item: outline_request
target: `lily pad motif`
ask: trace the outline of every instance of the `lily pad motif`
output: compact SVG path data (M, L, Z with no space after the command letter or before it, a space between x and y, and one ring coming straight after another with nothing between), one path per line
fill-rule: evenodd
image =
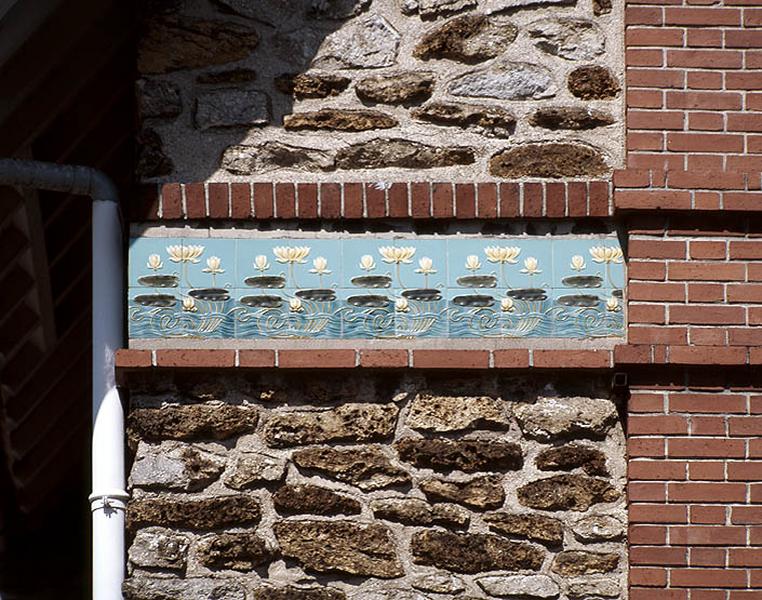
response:
M281 297L273 295L250 295L240 298L239 302L244 305L254 308L278 308L283 304L283 300Z

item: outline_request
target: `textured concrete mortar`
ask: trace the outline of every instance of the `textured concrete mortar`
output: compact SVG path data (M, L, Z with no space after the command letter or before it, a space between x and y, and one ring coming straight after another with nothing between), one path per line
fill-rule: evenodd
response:
M259 416L256 430L216 440L201 428L196 439L133 444L131 523L127 592L133 600L171 597L198 598L329 600L476 598L512 597L511 590L523 589L529 598L567 598L583 589L601 589L625 599L627 580L624 435L620 421L601 422L580 410L574 428L560 413L560 425L543 440L526 437L514 415L528 405L563 406L566 399L609 404L606 381L589 376L572 380L510 376L466 377L407 375L376 376L260 374L213 376L202 373L135 374L131 381L131 414L142 418L166 406L198 416L197 406L249 405ZM540 470L535 462L542 452L567 443L581 444L601 451L609 474L593 478L610 489L606 501L594 503L588 510L535 510L521 503L521 487L555 476L590 482L582 467L562 467L570 470ZM286 424L290 415L335 414L338 407L359 403L400 408L393 427L381 441L361 442L350 439L357 426L348 420L342 443L267 445L266 428L274 419ZM297 454L307 457L321 449L343 452L362 460L363 452L376 453L405 478L381 478L370 489L337 472L307 468ZM458 469L458 461L441 460L430 469L399 452L401 440L441 440L454 458L459 448L475 461L466 473ZM492 403L472 403L473 407L502 405L500 421L476 423L470 428L452 431L445 415L472 398L492 398ZM444 482L453 489L484 480L488 487L472 487L467 499L455 493L443 500L424 492L432 481ZM250 507L240 513L250 524L231 522L229 514L204 514L203 506L236 506L239 499ZM506 461L490 451L500 441L521 452L524 462ZM411 420L411 406L428 401L431 419L420 413ZM152 479L145 460L163 464ZM156 460L166 446L169 463ZM131 439L136 439L139 428L133 417ZM184 511L194 517L188 522L177 521ZM544 418L552 419L552 409L543 409ZM578 424L589 419L595 430ZM188 458L188 471L183 469L183 456Z
M236 181L262 175L277 181L291 181L297 174L302 181L380 180L385 181L407 180L413 172L417 178L471 181L489 179L487 162L494 153L531 141L583 141L601 149L610 168L621 166L624 153L624 113L623 92L609 100L581 100L572 95L566 85L567 75L577 67L594 63L609 68L619 81L623 82L623 3L614 3L611 13L595 16L590 0L559 4L548 1L532 4L491 1L448 3L463 9L431 19L415 14L403 14L401 8L410 3L397 0L377 0L353 3L357 15L345 20L320 20L321 34L302 28L316 25L317 21L291 16L273 26L253 19L245 3L228 1L240 14L222 13L211 0L190 0L182 7L182 15L245 27L257 33L259 44L243 59L207 67L174 70L161 74L146 74L144 79L170 82L179 90L184 111L178 116L147 118L143 124L161 136L165 152L175 167L163 180L198 181ZM478 149L475 163L420 170L398 168L334 170L328 173L280 168L251 174L234 174L220 167L221 154L230 146L272 142L333 152L377 138L401 138L438 147L458 147ZM429 102L465 103L509 110L517 119L516 132L507 139L486 136L478 126L442 126L416 120L409 108L426 104L421 102L394 105L363 103L355 92L356 85L365 78L389 75L406 71L431 73L436 82ZM494 11L494 17L517 26L519 36L495 57L479 62L463 62L442 58L421 60L414 57L414 51L425 35L439 28L450 19L472 14L489 14ZM509 61L528 62L548 70L559 94L530 101L451 96L451 82L470 73ZM262 126L223 126L201 131L194 127L196 101L220 90L265 92L270 98L270 124ZM352 133L327 130L290 132L283 129L282 120L285 115L326 109L363 109L370 105L400 122L399 128ZM548 19L581 19L594 22L596 31L605 37L605 52L589 56L562 38L556 46L573 61L537 48L536 44L544 40L530 35ZM586 131L564 130L550 131L530 125L531 114L541 107L577 107L611 113L616 123ZM351 80L349 87L327 98L291 98L278 91L274 80L284 73L307 73L340 75ZM335 68L354 65L355 44L345 45L333 41L352 32L368 20L384 25L373 29L372 40L386 30L398 33L396 58L387 66L393 53L395 33L379 47L379 53L370 53L372 68ZM199 77L231 70L229 83L199 84ZM316 56L326 56L331 47L342 60L318 59L312 68L305 65ZM241 69L252 69L257 73L254 81L239 81ZM302 57L299 50L311 45ZM286 13L299 14L296 8ZM426 2L426 6L443 3ZM519 4L518 10L507 10Z

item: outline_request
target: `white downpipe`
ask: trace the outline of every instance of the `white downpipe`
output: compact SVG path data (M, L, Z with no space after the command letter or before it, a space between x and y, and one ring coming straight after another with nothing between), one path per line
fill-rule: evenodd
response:
M115 380L114 353L123 343L123 270L122 235L117 192L113 182L101 172L92 168L13 159L0 159L0 184L85 195L92 198L92 408L93 423L92 444L92 493L89 497L92 514L92 579L94 600L121 600L125 568L124 532L126 503L124 455L124 413Z
M123 298L121 230L117 204L112 202L92 202L92 274L93 282L92 311L93 333L92 357L93 373L92 493L90 497L92 514L93 596L94 600L121 600L125 565L124 535L126 502L124 462L124 418L122 404L116 387L114 367L114 353L122 344L122 312Z

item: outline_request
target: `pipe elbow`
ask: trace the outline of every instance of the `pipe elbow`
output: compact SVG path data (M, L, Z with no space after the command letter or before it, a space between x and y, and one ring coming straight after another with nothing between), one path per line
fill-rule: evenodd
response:
M93 168L88 168L90 179L90 190L89 194L93 201L110 202L118 202L118 191L113 181L103 172Z
M112 180L104 173L91 167L72 165L65 165L31 160L9 159L0 159L0 185L11 185L77 194L89 196L93 201L118 202L118 191Z

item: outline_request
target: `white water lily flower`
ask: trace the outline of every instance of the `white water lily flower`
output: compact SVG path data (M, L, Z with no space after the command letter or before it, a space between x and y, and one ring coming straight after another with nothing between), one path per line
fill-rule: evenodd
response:
M513 247L505 246L501 247L497 246L491 246L484 249L488 261L494 263L506 263L515 264L521 251L519 247Z
M197 312L197 309L194 298L189 296L184 298L182 302L182 310L185 312Z
M273 252L278 263L290 263L292 264L297 263L302 264L306 262L306 259L310 251L310 248L306 246L296 247L284 247L282 246L273 248Z
M623 253L621 249L617 247L595 246L589 250L594 262L599 263L623 263Z
M506 297L501 300L500 308L502 312L514 312L514 302L512 298Z
M524 268L520 271L528 275L533 275L538 274L543 272L538 268L539 266L538 260L534 257L527 257L524 262Z
M362 270L366 271L370 271L375 269L376 265L374 258L370 255L363 255L360 260L359 266Z
M402 297L395 300L395 310L398 312L409 312L409 304L407 298Z
M606 304L606 310L609 312L619 312L621 309L618 299L613 296L607 299Z
M163 267L163 263L159 254L153 254L148 257L147 267L155 271L159 270Z
M419 268L414 272L419 273L426 275L434 274L437 272L433 267L433 262L431 258L427 257L422 257L419 261Z
M322 257L318 257L313 260L313 269L310 270L310 272L320 275L326 275L332 272L326 268L328 264L326 258Z
M303 308L302 301L298 298L293 298L289 300L289 308L291 312L302 312Z
M466 259L465 265L466 269L472 271L476 271L480 269L482 265L481 264L478 255L469 255Z
M224 269L221 269L221 258L214 256L207 258L206 265L208 266L201 271L213 274L220 274L225 272Z
M407 264L411 263L416 250L414 247L403 247L385 246L378 249L385 263L394 263L398 264L403 263Z
M199 256L204 252L204 247L200 245L191 245L187 246L181 245L174 245L166 247L166 249L171 261L177 263L183 262L187 263L189 262L195 264L199 262Z
M261 272L263 272L269 269L270 265L266 256L264 255L259 255L255 257L254 264L255 268Z
M585 263L584 257L580 255L576 255L571 257L570 268L573 270L578 272L584 270L586 266Z

